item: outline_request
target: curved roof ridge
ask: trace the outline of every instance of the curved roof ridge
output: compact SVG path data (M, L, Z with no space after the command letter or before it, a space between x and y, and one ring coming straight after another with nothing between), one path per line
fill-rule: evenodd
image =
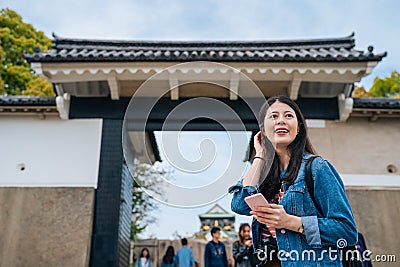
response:
M130 61L185 61L189 60L214 61L263 62L326 62L345 61L349 62L358 61L380 61L387 53L377 54L372 53L373 48L368 48L369 52L355 50L355 33L344 37L309 39L278 40L232 41L140 41L118 40L78 39L64 38L54 35L52 50L40 52L35 50L35 54L23 56L30 62L92 62L97 61L101 62Z
M60 37L54 34L53 47L57 48L60 46L72 46L76 45L81 46L108 46L131 47L139 46L148 47L187 47L195 46L196 47L230 47L234 46L245 47L268 47L317 46L329 45L349 46L354 47L355 44L354 33L344 37L325 38L305 39L269 40L251 40L247 41L227 40L222 40L218 41L214 40L204 41L167 41L145 40L122 40L90 39L68 38Z

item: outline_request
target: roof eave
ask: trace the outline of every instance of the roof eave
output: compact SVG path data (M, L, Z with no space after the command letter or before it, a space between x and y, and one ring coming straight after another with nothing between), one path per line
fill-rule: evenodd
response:
M114 57L110 58L100 57L83 57L79 58L71 57L63 57L29 56L25 55L24 58L30 63L62 63L66 62L71 63L86 63L93 62L97 63L108 62L177 62L200 61L227 62L253 62L286 63L294 63L292 62L305 63L330 62L346 63L351 62L379 62L386 56L386 52L378 55L358 57L359 58L338 58L334 57L314 58L291 58L287 57L277 58L263 58L259 57L245 58L226 57L216 58L203 57L193 58L189 57L185 58L181 57L172 57L157 59L159 58L137 57Z

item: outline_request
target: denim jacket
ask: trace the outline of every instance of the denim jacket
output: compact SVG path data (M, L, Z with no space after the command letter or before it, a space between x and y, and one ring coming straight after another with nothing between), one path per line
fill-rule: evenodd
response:
M345 192L344 185L339 175L332 165L326 160L319 157L314 160L311 167L312 175L314 182L314 192L315 198L322 210L323 215L319 213L312 200L308 192L305 180L305 174L307 159L313 155L305 153L303 159L298 175L294 182L288 187L283 183L285 193L279 204L282 205L287 213L293 215L301 217L305 235L285 229L277 229L276 234L279 251L278 257L280 258L283 267L289 266L293 267L302 266L341 266L341 261L337 251L337 244L340 243L339 248L345 242L348 246L355 245L357 241L357 231L352 211ZM241 179L236 185L232 186L229 190L233 195L231 206L232 211L239 214L251 216L249 206L245 203L244 198L259 192L258 186L247 186L243 187ZM261 233L261 224L253 218L252 227L252 234L254 247L256 248L260 241ZM282 178L287 171L284 170L281 175Z

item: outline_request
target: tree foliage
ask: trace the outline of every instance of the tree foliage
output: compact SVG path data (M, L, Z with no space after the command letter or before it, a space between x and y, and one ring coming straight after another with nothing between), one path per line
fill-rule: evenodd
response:
M51 84L46 79L39 77L32 72L28 63L23 57L24 54L33 54L36 46L42 51L47 50L51 48L51 41L42 31L38 31L30 24L23 22L22 17L14 11L8 8L0 9L0 55L2 67L0 69L0 94L13 95L28 95L47 96L54 95Z
M389 77L386 77L382 79L377 77L378 78L375 78L374 82L370 90L372 96L375 97L400 97L400 73L396 71L393 71Z
M371 93L367 91L366 90L363 86L360 87L358 86L356 84L352 94L352 97L358 98L367 97L372 97Z
M151 223L155 223L156 219L152 213L158 209L157 203L147 192L160 196L162 195L165 183L165 179L170 179L171 171L159 166L142 163L135 159L134 166L134 181L132 197L132 213L131 236L131 240L136 240L137 236L145 230Z
M368 92L362 85L361 87L355 86L352 96L355 97L381 97L396 98L400 98L400 73L394 70L389 77L382 78L376 77L372 86Z

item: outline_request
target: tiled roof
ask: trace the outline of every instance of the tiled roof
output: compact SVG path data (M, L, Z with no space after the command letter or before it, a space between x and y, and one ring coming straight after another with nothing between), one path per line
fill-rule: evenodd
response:
M353 103L353 108L374 109L400 109L400 99L390 98L353 98L354 104Z
M28 96L0 96L0 106L56 106L56 104L55 97L48 97Z
M27 96L0 96L0 106L56 106L55 97L49 97ZM364 108L387 109L400 109L400 98L353 98L354 103L353 108Z
M0 106L56 106L55 97L49 97L27 96L0 96ZM364 108L387 109L400 109L400 98L353 98L354 103L353 108Z
M16 115L20 114L25 115L29 115L38 114L39 116L48 115L55 115L59 114L57 110L56 104L55 97L48 97L26 96L0 96L0 115Z
M366 61L380 61L387 53L373 54L373 47L368 47L368 51L362 51L354 49L355 45L354 33L350 36L339 38L275 41L192 41L122 41L100 40L71 39L54 36L52 49L44 52L37 51L33 54L24 56L30 62L99 62L144 61L194 61L269 62L343 62Z

